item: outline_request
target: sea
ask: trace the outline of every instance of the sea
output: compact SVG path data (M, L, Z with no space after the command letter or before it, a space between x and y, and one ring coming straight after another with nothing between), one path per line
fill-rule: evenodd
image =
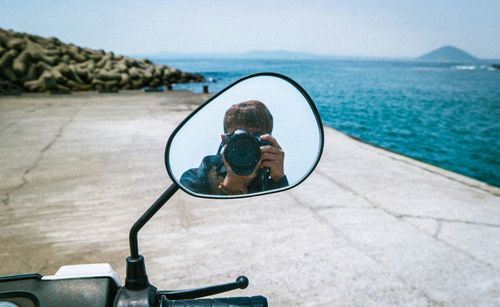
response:
M185 71L201 73L206 78L210 92L219 91L244 76L258 72L277 72L290 77L296 81L308 92L318 109L324 124L367 142L436 166L471 177L500 188L500 71L486 64L437 63L402 60L312 59L303 60L251 59L208 59L153 59L155 63L167 64ZM203 86L199 84L177 84L173 87L200 92Z

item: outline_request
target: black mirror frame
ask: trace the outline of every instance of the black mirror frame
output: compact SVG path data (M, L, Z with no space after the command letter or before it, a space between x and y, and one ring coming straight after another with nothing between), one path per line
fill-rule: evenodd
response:
M297 82L286 76L278 73L270 72L261 72L259 73L251 74L241 78L231 84L220 91L197 108L186 117L174 130L169 137L166 147L164 157L166 169L173 183L185 192L194 197L212 199L228 199L243 198L263 195L286 191L299 185L309 177L315 169L321 158L324 146L324 133L322 121L319 113L314 103L308 94ZM316 161L307 175L306 175L299 181L293 185L278 189L249 194L236 195L226 196L197 194L183 187L175 178L168 162L168 155L173 138L184 125L188 121L196 114L208 104L228 90L239 83L248 79L261 76L270 76L282 79L294 86L304 97L312 110L316 120L320 137L320 147Z

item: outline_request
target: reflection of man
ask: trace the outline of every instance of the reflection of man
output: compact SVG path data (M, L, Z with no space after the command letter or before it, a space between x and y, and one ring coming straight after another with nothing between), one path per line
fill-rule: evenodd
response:
M216 155L206 156L199 167L188 170L181 176L180 183L189 190L201 194L232 195L252 193L276 189L287 186L288 182L284 172L284 152L276 140L271 134L273 127L273 118L266 106L261 101L251 100L232 105L226 112L224 118L224 132L219 150Z

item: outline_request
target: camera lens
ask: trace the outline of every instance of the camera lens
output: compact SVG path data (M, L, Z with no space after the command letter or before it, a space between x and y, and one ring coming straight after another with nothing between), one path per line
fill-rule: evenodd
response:
M240 129L238 129L228 138L224 152L225 159L234 173L241 176L245 176L251 174L254 170L261 156L260 146L260 142L259 138Z

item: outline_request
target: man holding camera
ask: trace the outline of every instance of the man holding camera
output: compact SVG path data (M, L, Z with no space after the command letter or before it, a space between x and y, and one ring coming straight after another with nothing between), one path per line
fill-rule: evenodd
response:
M216 155L206 156L199 167L185 171L180 180L181 184L191 191L199 194L232 195L254 193L276 189L288 186L288 182L284 172L284 152L275 138L271 135L273 127L273 117L263 102L252 100L232 105L226 112L224 118L224 132L221 136L222 142Z

